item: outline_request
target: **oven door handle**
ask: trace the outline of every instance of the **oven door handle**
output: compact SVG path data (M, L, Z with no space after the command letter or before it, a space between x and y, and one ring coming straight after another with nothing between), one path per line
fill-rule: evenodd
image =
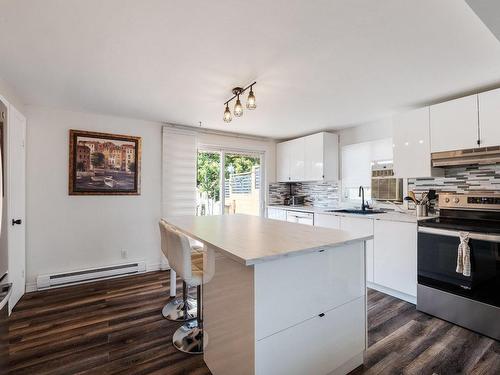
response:
M426 227L421 227L417 228L419 233L423 233L439 235L453 237L459 237L460 231L457 231L442 229ZM472 232L463 231L469 233L469 238L472 239L500 243L500 235L485 234Z

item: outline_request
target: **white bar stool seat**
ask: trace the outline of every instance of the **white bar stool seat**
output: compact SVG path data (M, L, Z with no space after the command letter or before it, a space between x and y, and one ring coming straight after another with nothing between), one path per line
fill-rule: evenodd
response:
M162 315L167 319L173 321L179 321L183 322L197 318L197 300L189 296L189 287L185 280L183 280L183 292L182 297L175 298L167 303L162 310ZM172 253L168 250L167 241L167 236L168 230L175 230L168 225L165 221L161 220L159 224L161 236L161 248L168 261L172 271L171 274L170 287L171 291L170 295L175 297L176 293L176 281L173 277L172 273L177 274L177 266L173 266ZM191 250L192 263L198 265L202 265L203 259L203 247L196 243L192 243Z
M202 284L209 281L214 274L215 260L214 252L210 249L206 249L202 252L194 251L190 245L188 237L174 229L165 222L161 220L160 227L165 238L164 242L167 252L167 258L169 262L179 275L185 285L197 287L197 319L188 321L176 330L173 336L173 345L180 351L191 354L199 354L203 353L204 345L204 337L202 313Z

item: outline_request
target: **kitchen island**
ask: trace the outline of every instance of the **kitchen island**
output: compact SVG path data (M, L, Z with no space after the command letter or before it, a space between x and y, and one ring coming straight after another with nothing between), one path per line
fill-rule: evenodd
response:
M203 287L204 327L207 338L204 359L213 375L238 374L287 374L344 374L362 364L366 340L365 241L373 237L354 235L338 230L315 227L245 215L199 216L180 216L164 218L168 223L185 234L201 242L215 253L215 274Z

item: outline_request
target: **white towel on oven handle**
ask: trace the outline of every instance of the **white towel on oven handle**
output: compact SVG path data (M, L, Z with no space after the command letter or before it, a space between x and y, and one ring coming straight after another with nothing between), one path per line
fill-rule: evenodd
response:
M465 276L471 276L470 248L468 243L469 239L469 232L459 232L460 243L458 247L457 265L456 272L464 275Z

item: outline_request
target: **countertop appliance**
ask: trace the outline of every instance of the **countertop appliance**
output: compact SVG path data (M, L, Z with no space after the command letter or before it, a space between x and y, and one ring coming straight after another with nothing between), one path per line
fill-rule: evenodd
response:
M304 205L305 199L305 198L306 197L302 196L293 195L292 197L291 195L289 202L291 206L293 206Z
M440 217L419 221L418 226L418 247L417 266L418 276L417 299L417 309L496 339L500 341L500 194L439 194ZM461 231L469 234L470 260L471 270L470 277L457 272L457 257Z
M309 225L314 225L314 214L309 212L295 211L291 210L287 210L286 215L286 221L291 222Z

